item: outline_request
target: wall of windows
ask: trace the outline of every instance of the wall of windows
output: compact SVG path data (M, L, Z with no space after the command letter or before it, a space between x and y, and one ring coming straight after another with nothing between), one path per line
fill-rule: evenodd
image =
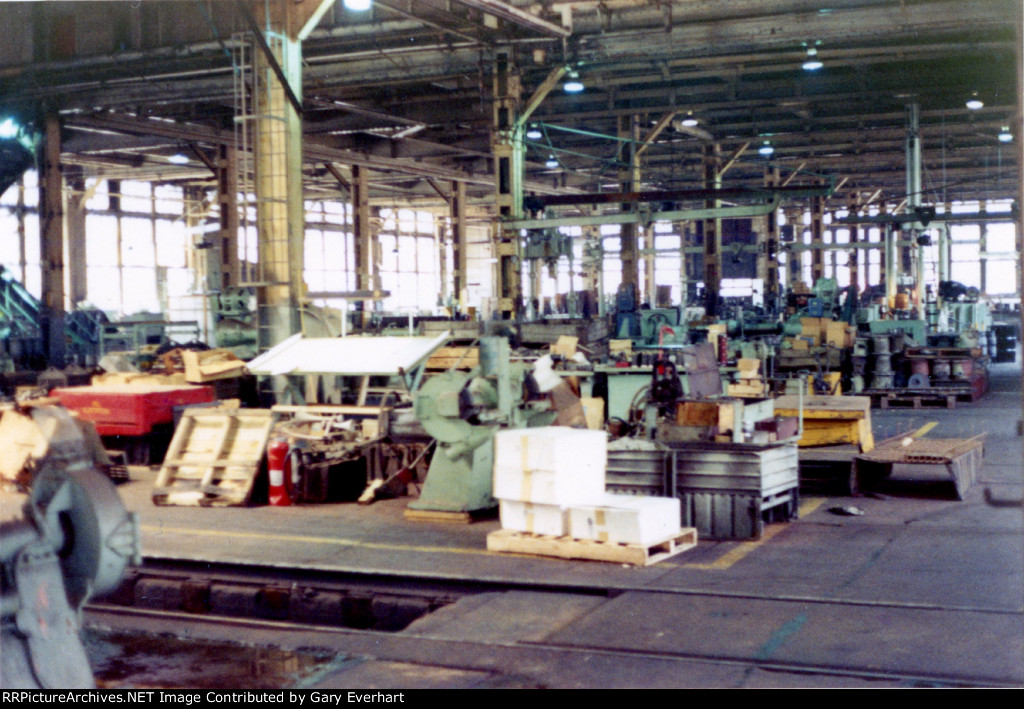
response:
M216 205L190 200L181 187L130 181L86 183L85 188L85 238L87 305L103 310L113 319L144 313L163 314L168 320L203 322L206 285L196 270L198 250L193 248L217 220ZM437 313L441 288L439 253L442 243L439 222L430 211L382 210L371 224L381 243L375 259L383 289L392 295L380 304L386 312ZM307 292L348 292L357 288L351 206L342 201L306 201L306 232L304 274ZM41 296L37 175L30 171L0 197L0 262L37 297ZM256 255L254 232L239 235L239 257L252 262ZM318 299L317 304L341 310L346 306L344 299Z
M949 223L949 272L945 278L978 288L985 295L998 301L1017 297L1017 265L1018 261L1016 223L1011 220L1010 202L985 204L988 215L1006 212L1008 220ZM880 284L884 259L882 246L886 230L879 225L863 224L858 226L858 243L876 244L877 248L841 248L852 241L852 227L835 221L850 214L846 209L824 214L823 243L837 246L824 252L824 277L836 279L841 287L850 286L855 264L858 289ZM681 286L687 276L682 269L683 224L657 223L652 225L654 237L654 286L670 289L672 303L681 303ZM607 224L600 227L603 274L602 296L611 304L622 281L619 225ZM764 283L757 278L752 261L744 257L743 274L727 273L722 282L722 297L752 296L759 302ZM541 281L541 297L548 299L569 290L569 261L562 257L553 272L545 267ZM789 267L799 268L804 281L810 285L812 281L812 253L809 248L780 253L780 281L785 284ZM939 230L947 228L936 222L928 231L933 243L923 249L925 282L937 285L940 273ZM783 213L780 209L778 216L780 228L790 222L796 244L807 246L811 244L810 215L807 211ZM703 284L703 259L699 237L687 237L690 282L700 288ZM576 236L573 267L579 269L582 252L582 229L562 227L562 233ZM969 203L953 203L949 208L952 213L978 213L982 205ZM638 265L639 282L644 283L649 262L642 254ZM736 244L723 244L723 258L730 258ZM880 210L876 206L867 213L876 217ZM943 214L948 207L939 206L936 211ZM640 238L641 252L646 248ZM524 267L524 284L528 272Z
M131 181L99 182L85 183L85 212L87 304L104 310L113 318L142 313L163 313L168 319L203 322L206 286L194 269L199 260L194 245L203 238L204 223L217 223L216 201L194 202L180 187ZM371 223L379 244L374 258L382 289L391 293L378 307L388 313L436 314L444 311L443 293L451 296L452 251L450 223L427 210L379 209ZM938 229L949 229L948 278L979 289L983 294L1000 300L1017 297L1018 237L1008 202L983 205L989 214L1006 214L1006 219L932 225L933 245L924 249L926 280L937 283L939 275ZM351 205L338 200L306 201L305 281L309 293L357 290ZM37 176L31 171L0 197L0 262L37 297L41 296ZM639 258L640 282L645 284L647 269L653 267L654 285L668 290L672 303L680 303L686 276L682 265L689 260L689 278L698 285L703 279L702 253L680 254L685 241L692 248L699 245L699 236L683 236L693 225L658 222L650 227L654 251ZM483 218L467 229L467 305L488 313L493 290L495 264L487 221ZM543 265L539 285L541 297L550 310L560 295L583 289L584 253L583 228L562 229L574 239L572 262L563 256L550 268ZM842 248L825 252L825 277L836 277L841 287L850 284L853 261L858 264L858 286L880 283L883 250ZM623 279L618 224L599 227L602 295L610 304ZM727 273L721 288L725 297L758 295L763 287L746 256L742 273ZM851 227L832 220L848 214L841 210L825 216L824 242L842 245L851 242ZM805 212L778 213L780 226L790 220L798 243L810 243L809 215ZM779 256L783 284L791 258L810 283L810 251ZM860 225L859 240L881 245L885 232L879 225ZM975 202L939 206L937 210L970 215L983 207ZM255 255L251 238L240 238L240 255L251 260ZM342 310L346 302L327 297L316 304ZM529 270L524 266L524 291L529 292ZM646 238L640 238L641 250L648 249Z

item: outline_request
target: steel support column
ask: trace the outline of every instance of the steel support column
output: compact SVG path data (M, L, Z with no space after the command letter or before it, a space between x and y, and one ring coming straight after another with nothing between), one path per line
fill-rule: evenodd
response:
M620 171L619 179L622 191L628 193L640 190L640 167L637 152L637 142L640 138L640 128L638 116L626 115L618 118L618 138L623 139L620 152L620 161L624 167ZM637 292L639 281L639 249L637 237L640 230L636 223L629 223L621 225L620 238L620 256L622 264L622 285L632 287L636 296L642 295ZM634 203L624 203L620 205L620 212L626 213L634 210Z
M810 214L810 227L812 248L811 255L811 276L812 286L820 279L825 278L825 249L821 248L824 243L824 211L825 201L824 197L811 197Z
M583 275L581 287L585 291L594 294L598 315L605 316L605 307L603 289L603 249L602 238L599 225L588 225L582 227L583 243L583 252L582 269ZM598 214L600 210L596 206L592 208L594 214Z
M216 163L217 199L219 204L220 228L218 235L218 242L220 281L219 285L221 289L236 286L242 279L240 264L238 241L239 221L236 151L233 146L223 144L218 147Z
M44 139L42 147L42 174L39 181L40 229L40 244L42 287L41 325L48 364L52 367L61 368L65 366L65 338L64 331L65 315L64 217L62 168L60 157L61 147L60 124L57 115L46 116L44 127Z
M861 252L856 246L860 240L861 229L859 225L852 223L849 227L849 242L852 248L849 255L848 262L850 277L850 284L856 293L860 293L860 264ZM861 205L861 201L860 194L855 190L848 204L848 210L850 214L855 215L859 212Z
M719 305L721 286L721 218L713 218L704 221L704 266L705 308L708 316L715 317L719 314ZM721 189L720 146L715 143L706 145L703 150L704 189ZM706 200L705 208L716 209L721 207L720 200Z
M517 110L522 92L521 81L508 53L499 53L496 59L493 81L494 109L492 127L492 152L495 160L496 192L495 197L498 219L495 223L495 255L498 259L494 291L498 299L498 311L502 318L515 319L520 315L522 296L521 270L522 258L522 244L518 231L503 227L501 220L519 219L522 215L523 132L517 121Z
M301 330L300 308L304 282L305 213L302 188L302 42L334 0L269 0L239 6L249 26L258 49L253 51L253 117L255 124L255 174L259 262L258 287L259 318L258 345L263 351Z
M911 212L922 205L922 162L919 117L919 104L913 103L908 106L908 126L906 142L906 178L907 210ZM924 319L924 288L923 247L917 244L917 238L923 229L923 225L916 222L907 225L907 242L900 256L900 268L902 273L914 274L914 298L919 318Z
M375 240L372 232L369 200L368 169L358 166L352 166L351 198L353 219L354 253L356 272L356 290L366 292L374 291L376 278L374 253L375 249ZM362 305L360 326L365 326L374 300L363 300Z
M86 240L85 220L86 214L85 203L88 198L86 194L84 181L78 180L68 184L71 188L68 196L66 217L68 262L68 299L72 307L88 299L87 281Z
M780 293L779 270L779 229L777 212L773 211L765 217L765 227L763 236L760 240L763 247L758 251L757 264L757 275L764 279L764 302L765 306L778 304ZM780 185L780 175L777 167L766 168L764 179L765 186L770 189Z
M466 189L464 182L458 181L451 182L452 193L450 203L450 214L452 226L452 239L453 243L452 254L452 270L453 296L458 312L465 314L468 306L467 297L468 271L467 251L468 247L467 236Z
M787 290L792 291L797 284L803 284L803 252L791 248L787 252ZM793 245L803 244L803 212L791 207L785 210L785 222L793 229Z

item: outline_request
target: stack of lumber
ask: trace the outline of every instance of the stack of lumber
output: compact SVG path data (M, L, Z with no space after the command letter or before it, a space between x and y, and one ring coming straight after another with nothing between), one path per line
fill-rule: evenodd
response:
M738 370L735 382L727 385L727 395L731 397L747 397L762 398L767 396L767 389L760 372L761 360L752 358L740 358L737 363Z

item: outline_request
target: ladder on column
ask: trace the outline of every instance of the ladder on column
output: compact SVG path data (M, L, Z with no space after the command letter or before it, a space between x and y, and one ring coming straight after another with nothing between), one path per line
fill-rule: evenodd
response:
M239 248L243 269L239 286L257 288L257 350L262 353L277 343L277 334L288 327L280 319L288 316L289 262L287 172L287 138L286 98L267 62L258 60L259 49L250 34L236 35L234 43L234 126L239 204ZM264 36L274 55L279 57L284 49L284 38L278 34L264 31Z

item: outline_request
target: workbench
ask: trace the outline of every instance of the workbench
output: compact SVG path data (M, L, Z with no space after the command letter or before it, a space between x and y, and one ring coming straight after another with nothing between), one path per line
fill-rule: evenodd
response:
M792 417L802 416L803 434L799 441L799 447L807 447L846 444L856 445L863 454L874 449L874 443L870 417L871 397L847 396L805 396L785 395L775 400L775 412L777 416Z

